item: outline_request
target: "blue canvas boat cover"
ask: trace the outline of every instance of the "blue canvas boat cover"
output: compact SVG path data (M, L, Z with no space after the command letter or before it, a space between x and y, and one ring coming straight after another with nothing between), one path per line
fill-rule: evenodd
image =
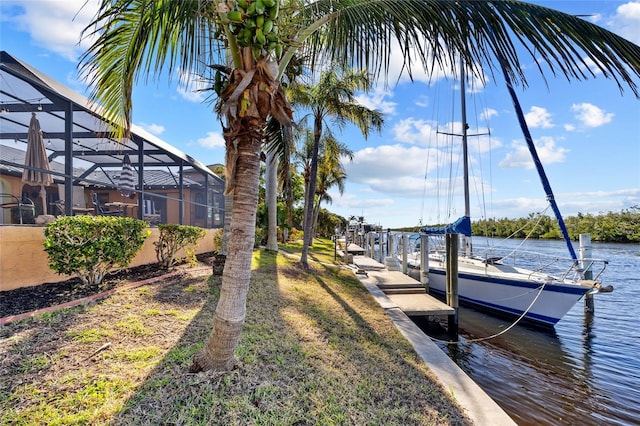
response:
M425 227L420 229L420 232L428 234L462 234L469 237L471 236L471 224L470 217L464 216L452 223L445 226L439 227Z

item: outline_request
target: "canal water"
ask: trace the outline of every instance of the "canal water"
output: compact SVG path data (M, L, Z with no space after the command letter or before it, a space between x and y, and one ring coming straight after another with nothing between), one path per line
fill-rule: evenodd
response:
M640 425L640 245L604 244L593 243L592 258L609 259L609 264L602 276L603 285L613 285L614 292L595 295L595 313L591 316L585 314L582 300L550 331L542 331L518 325L499 337L479 342L468 341L493 335L512 325L510 321L499 319L471 309L459 308L460 339L458 344L437 343L443 350L520 425ZM549 241L534 241L530 248L565 257L566 247L563 242ZM428 333L434 337L446 338L433 334L431 329ZM474 239L474 248L479 246Z

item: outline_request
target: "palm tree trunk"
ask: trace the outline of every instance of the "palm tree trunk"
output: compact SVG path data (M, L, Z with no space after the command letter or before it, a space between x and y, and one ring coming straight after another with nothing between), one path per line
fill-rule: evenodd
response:
M216 254L212 268L212 272L214 276L221 276L223 272L228 250L228 243L230 231L233 205L233 195L229 194L230 195L224 195L224 212L223 233L221 245L219 252Z
M277 234L277 178L278 158L274 150L266 153L266 197L268 217L268 227L267 250L278 251Z
M225 208L225 213L223 227L223 238L220 253L226 257L228 250L228 244L231 226L231 222L233 209L233 195L229 194L224 196Z
M311 229L311 233L312 239L316 237L317 231L317 227L319 215L320 206L321 202L319 197L318 199L314 204L313 215L313 221Z
M300 262L304 268L308 268L308 254L309 248L312 243L311 229L313 218L312 218L315 195L317 177L318 163L318 155L322 129L322 122L321 117L316 117L314 121L314 141L313 145L310 165L309 182L305 196L303 227L303 244Z
M210 370L227 371L231 369L234 363L234 353L239 341L246 314L246 298L250 282L252 253L254 244L260 163L261 126L257 132L252 132L253 136L246 136L239 140L230 234L228 244L228 252L223 273L220 297L216 308L212 333L203 348L194 358L191 372ZM248 125L244 128L256 129Z

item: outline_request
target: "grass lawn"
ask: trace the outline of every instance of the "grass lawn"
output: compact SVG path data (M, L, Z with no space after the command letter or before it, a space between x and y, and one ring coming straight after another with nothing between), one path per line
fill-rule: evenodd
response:
M230 373L188 373L192 357L209 335L220 286L220 277L212 277L200 267L190 274L123 291L90 306L66 309L9 324L0 329L0 424L23 425L43 424L178 425L393 425L470 424L448 392L441 388L388 318L351 271L334 266L332 241L316 241L310 256L311 271L300 270L295 257L259 250L254 251L251 286L247 302L247 316L240 344L236 351L237 365ZM300 244L289 244L282 247L290 253L300 252Z

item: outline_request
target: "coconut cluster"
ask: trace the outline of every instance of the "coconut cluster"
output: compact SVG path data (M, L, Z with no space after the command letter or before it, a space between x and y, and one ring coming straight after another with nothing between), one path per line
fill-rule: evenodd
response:
M235 4L235 8L227 12L227 19L229 20L230 30L236 37L238 45L242 47L251 47L256 58L261 54L275 52L277 57L281 57L283 47L278 36L278 29L275 23L278 15L278 0L238 0Z

